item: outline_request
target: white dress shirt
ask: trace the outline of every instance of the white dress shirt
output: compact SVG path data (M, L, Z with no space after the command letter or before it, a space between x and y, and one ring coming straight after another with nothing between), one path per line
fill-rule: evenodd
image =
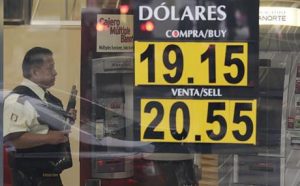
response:
M38 119L38 114L35 108L31 105L29 101L25 101L24 104L18 102L18 97L21 95L12 93L5 100L4 104L3 121L4 121L3 128L3 135L4 137L10 134L20 132L26 132L38 134L47 134L49 129L48 125L42 125L38 122L37 117ZM45 95L44 97L45 92L43 89L33 82L25 78L21 84L21 85L25 86L31 89L40 99L45 101Z

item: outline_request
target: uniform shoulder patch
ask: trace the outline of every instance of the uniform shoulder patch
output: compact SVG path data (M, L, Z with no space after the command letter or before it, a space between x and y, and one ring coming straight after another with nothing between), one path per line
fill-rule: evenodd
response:
M18 118L18 115L14 113L12 113L10 119L15 122L17 122Z

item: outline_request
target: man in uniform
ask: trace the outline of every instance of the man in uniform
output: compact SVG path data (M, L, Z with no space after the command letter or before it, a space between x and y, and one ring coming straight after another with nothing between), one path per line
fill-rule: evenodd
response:
M68 139L68 133L65 129L66 119L65 115L68 115L74 121L76 118L76 109L71 109L69 113L64 113L63 107L61 101L53 95L47 90L55 84L55 80L57 73L55 69L55 64L53 58L53 53L48 49L40 47L34 47L27 52L24 58L22 66L24 80L21 84L15 88L5 99L4 104L4 142L15 150L10 155L10 164L12 172L14 186L63 186L59 175L63 169L68 168L72 166L72 161L63 156L71 152L65 152L66 149L70 150Z

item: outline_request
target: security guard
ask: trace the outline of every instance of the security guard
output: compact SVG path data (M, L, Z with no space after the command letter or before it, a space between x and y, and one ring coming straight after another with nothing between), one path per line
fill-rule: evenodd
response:
M40 47L34 47L27 52L24 58L22 66L24 81L14 89L5 99L4 104L4 139L5 143L16 149L10 153L10 163L12 171L14 186L63 186L59 175L63 169L68 168L73 165L61 167L56 166L58 162L62 161L61 157L66 153L62 150L68 142L68 136L65 131L61 131L61 126L65 121L61 115L54 109L47 110L49 105L55 105L50 108L55 108L58 110L64 110L60 100L54 96L47 90L55 84L55 80L57 73L55 69L55 64L53 58L53 53L48 49ZM76 118L76 110L71 108L70 114L74 121Z

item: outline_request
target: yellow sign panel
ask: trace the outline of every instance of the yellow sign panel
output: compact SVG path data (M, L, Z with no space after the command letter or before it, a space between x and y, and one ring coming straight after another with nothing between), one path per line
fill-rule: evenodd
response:
M256 100L201 100L179 99L141 99L141 130L140 137L141 141L150 142L168 142L201 143L221 143L244 144L256 144L256 112L257 104Z
M175 85L216 86L248 86L248 43L224 42L141 42L135 41L135 85L166 85L171 86Z

